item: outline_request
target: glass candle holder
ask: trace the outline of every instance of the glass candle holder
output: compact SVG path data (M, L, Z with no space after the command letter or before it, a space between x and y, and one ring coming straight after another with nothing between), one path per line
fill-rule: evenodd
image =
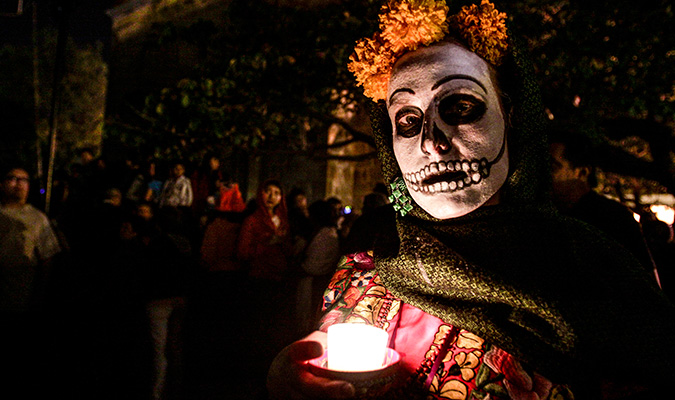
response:
M388 337L386 331L372 326L361 324L337 324L328 328L327 348L322 356L307 362L310 371L315 375L334 380L348 381L354 385L356 392L356 397L363 399L381 396L387 392L395 382L399 373L400 357L399 353L392 349L387 347Z
M388 334L384 330L370 325L349 323L342 323L329 326L327 330L327 367L332 370L349 371L365 371L379 369L383 366L388 340Z

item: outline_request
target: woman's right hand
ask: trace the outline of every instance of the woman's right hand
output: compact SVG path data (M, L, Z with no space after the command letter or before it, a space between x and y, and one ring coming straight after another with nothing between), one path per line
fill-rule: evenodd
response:
M321 356L324 351L326 343L326 333L317 330L303 339L293 343L282 350L273 361L268 374L267 383L268 394L271 399L342 399L355 397L355 390L352 384L344 381L336 381L314 375L307 369L305 361Z

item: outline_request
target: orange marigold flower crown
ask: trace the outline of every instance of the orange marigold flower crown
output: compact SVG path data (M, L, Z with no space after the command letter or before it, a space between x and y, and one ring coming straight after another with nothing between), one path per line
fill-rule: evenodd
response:
M390 75L395 61L405 53L442 40L451 28L466 42L471 50L495 66L500 65L508 49L506 23L506 14L496 10L488 0L482 0L480 5L464 6L458 14L451 16L447 15L449 9L444 0L391 0L382 6L379 18L380 32L376 32L372 38L365 38L357 41L354 52L350 57L348 68L356 77L357 85L363 86L365 95L376 101L385 99Z

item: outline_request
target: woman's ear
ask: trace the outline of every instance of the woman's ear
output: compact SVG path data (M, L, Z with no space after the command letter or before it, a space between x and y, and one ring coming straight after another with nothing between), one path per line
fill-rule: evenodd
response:
M512 127L511 121L513 117L514 111L511 101L510 97L505 93L501 93L500 98L502 112L504 120L505 126L507 130Z
M576 167L575 170L575 174L578 179L584 181L584 182L588 182L588 181L591 171L590 167L586 166L581 166L583 167Z

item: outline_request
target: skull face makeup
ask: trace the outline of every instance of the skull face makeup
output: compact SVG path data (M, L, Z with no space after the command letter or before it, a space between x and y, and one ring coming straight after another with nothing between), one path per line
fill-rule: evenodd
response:
M393 130L393 150L407 187L416 203L435 218L444 219L462 216L485 204L497 203L499 190L506 180L508 172L508 152L506 146L505 121L498 93L493 83L487 63L475 54L455 43L444 42L408 53L395 63L389 84L387 107Z

